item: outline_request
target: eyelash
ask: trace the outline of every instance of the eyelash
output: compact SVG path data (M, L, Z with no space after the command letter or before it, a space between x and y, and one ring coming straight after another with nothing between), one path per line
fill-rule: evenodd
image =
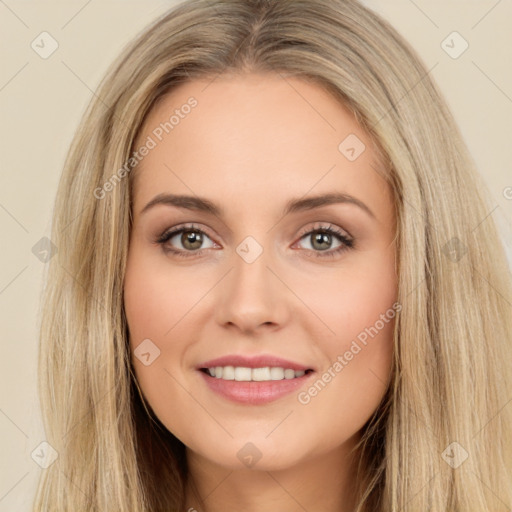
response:
M315 257L324 258L331 258L354 247L354 239L349 238L336 228L329 224L316 227L302 232L299 238L300 241L307 235L315 233L325 233L330 234L338 238L341 243L339 247L333 250L319 251L312 250ZM186 258L201 255L206 249L201 249L192 251L179 250L163 246L172 238L178 234L189 231L198 232L211 238L202 230L192 224L177 227L163 232L155 241L158 244L167 252L173 253L175 256Z

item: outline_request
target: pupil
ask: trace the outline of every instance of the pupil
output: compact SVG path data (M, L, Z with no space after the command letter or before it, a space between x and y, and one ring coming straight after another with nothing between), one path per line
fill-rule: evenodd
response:
M314 240L313 247L315 247L315 243L317 242L321 244L322 243L324 243L328 246L330 245L330 239L331 235L327 233L318 233L314 235ZM317 248L321 249L319 250L324 250L328 248L328 247L323 246Z
M196 249L200 247L202 242L200 233L196 232L188 231L190 232L184 232L182 236L182 240L183 246L187 248L187 244L189 244L193 245L195 241L196 245L192 247L188 246L188 248L192 249Z

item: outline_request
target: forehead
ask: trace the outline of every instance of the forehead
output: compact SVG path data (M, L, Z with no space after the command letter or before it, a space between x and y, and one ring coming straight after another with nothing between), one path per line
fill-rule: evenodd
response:
M321 86L297 77L285 77L278 74L247 74L243 75L225 75L183 83L160 99L149 114L135 144L136 149L151 139L155 145L135 168L135 199L137 203L158 193L176 190L182 193L214 196L220 201L231 198L259 195L260 199L269 199L279 192L295 196L305 195L313 187L315 193L342 188L344 192L357 194L363 188L375 188L374 193L382 195L383 178L376 172L379 165L371 148L371 141L348 109Z
M193 130L197 138L201 138L205 149L210 142L217 147L222 142L254 142L243 146L245 151L262 149L257 142L269 150L282 147L293 149L298 153L304 137L317 144L325 139L325 146L330 148L350 129L360 132L364 136L354 117L343 104L319 85L298 77L286 77L271 73L265 74L225 75L183 83L161 98L148 115L142 130L142 136L152 134L157 139L164 138L169 145L180 142L183 137L189 138ZM292 148L294 142L300 147Z

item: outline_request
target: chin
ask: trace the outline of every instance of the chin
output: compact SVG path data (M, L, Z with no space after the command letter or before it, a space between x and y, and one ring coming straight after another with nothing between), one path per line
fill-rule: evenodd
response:
M193 450L195 457L209 460L212 463L232 471L248 470L253 471L277 471L287 469L299 464L307 455L304 451L304 446L294 442L287 446L282 445L278 447L267 439L262 438L261 440L255 439L252 441L232 439L223 446L213 452L210 450ZM190 455L190 448L187 449Z

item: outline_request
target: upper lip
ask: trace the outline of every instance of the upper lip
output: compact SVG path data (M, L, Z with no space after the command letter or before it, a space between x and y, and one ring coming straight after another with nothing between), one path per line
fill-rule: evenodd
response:
M281 358L277 356L269 355L246 356L234 354L236 355L229 355L206 361L197 366L198 370L206 368L230 366L252 368L275 367L280 367L286 369L292 369L296 371L314 370L311 366L306 366L299 363Z

